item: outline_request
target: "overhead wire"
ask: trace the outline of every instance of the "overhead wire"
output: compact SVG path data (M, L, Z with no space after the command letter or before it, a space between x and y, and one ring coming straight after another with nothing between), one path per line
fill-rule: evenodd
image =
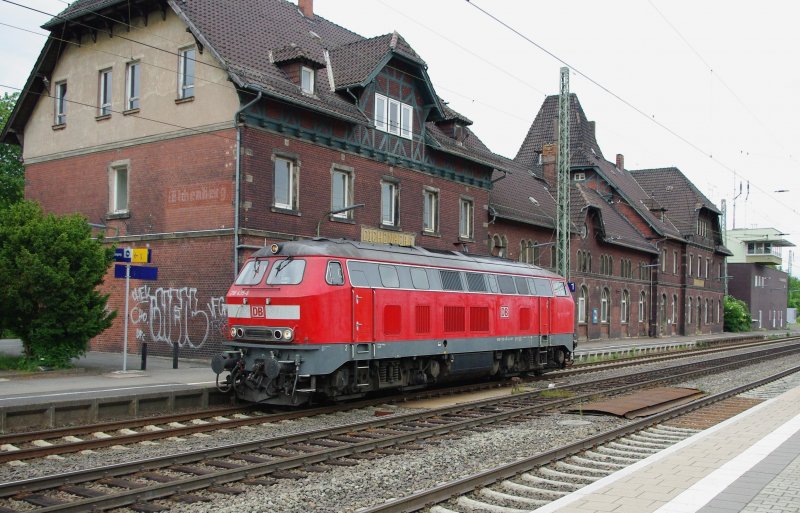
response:
M734 169L697 144L690 140L656 119L654 115L649 115L638 107L571 64L529 37L485 9L476 4L474 0L464 0L471 6L488 17L562 64L623 104L650 121L698 152L707 157L721 167L734 174ZM800 216L800 211L773 197L774 200L795 214ZM769 195L769 193L755 184L756 189Z

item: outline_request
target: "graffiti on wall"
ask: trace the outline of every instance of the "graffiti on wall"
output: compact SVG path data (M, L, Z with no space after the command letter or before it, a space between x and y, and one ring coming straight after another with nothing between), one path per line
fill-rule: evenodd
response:
M147 285L132 289L131 294L134 304L130 312L130 321L136 328L136 339L142 342L163 342L171 346L185 347L197 349L213 336L223 334L226 323L226 313L224 296L210 297L207 302L201 302L198 297L198 289L193 287L171 288L160 287L153 289Z

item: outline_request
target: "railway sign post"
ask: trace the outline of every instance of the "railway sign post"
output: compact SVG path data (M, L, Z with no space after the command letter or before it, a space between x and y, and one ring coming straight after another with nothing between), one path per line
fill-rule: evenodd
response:
M120 262L124 262L124 264L115 264L115 270L114 274L115 278L125 278L125 290L123 340L123 372L127 372L128 334L129 283L131 278L145 280L156 280L158 273L158 267L148 267L131 265L131 263L150 263L152 260L152 251L148 248L115 248L115 261Z

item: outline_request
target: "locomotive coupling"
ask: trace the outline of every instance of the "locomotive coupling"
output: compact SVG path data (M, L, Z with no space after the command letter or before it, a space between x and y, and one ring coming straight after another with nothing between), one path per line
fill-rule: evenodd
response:
M211 366L213 372L218 375L225 371L230 371L240 362L242 355L240 351L229 351L225 353L218 353L212 357Z

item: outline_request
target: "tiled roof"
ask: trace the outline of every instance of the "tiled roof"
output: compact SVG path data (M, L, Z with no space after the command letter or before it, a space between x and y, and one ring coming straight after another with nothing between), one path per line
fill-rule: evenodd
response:
M283 0L238 0L233 4L216 0L167 0L168 4L188 26L200 43L213 54L237 85L263 91L267 95L355 123L367 124L371 123L349 97L330 90L329 69L333 70L333 83L337 90L363 83L392 58L397 57L419 66L426 93L438 108L430 113L430 120L456 119L470 125L469 119L446 107L433 90L427 75L427 65L402 36L396 32L368 39L316 15L306 18L294 3ZM493 153L472 133L468 131L468 138L461 144L442 133L433 123L426 123L427 139L434 148L496 168L508 165L508 160ZM126 0L77 0L44 26L52 31L64 23L95 17L95 12L113 17L114 8L127 5ZM315 95L303 94L277 64L298 59L318 64ZM327 49L332 66L325 66ZM156 5L159 0L138 0Z
M470 119L451 108L447 104L442 98L438 99L443 107L443 120L447 121L450 120L454 120L461 121L463 125L470 125L474 123Z
M330 56L334 73L334 80L337 89L365 85L382 63L387 62L391 56L400 56L425 68L426 64L398 33L394 32L368 39L364 39L340 46L331 50Z
M530 169L535 169L538 162L538 154L541 154L544 144L556 144L558 140L558 126L559 96L551 95L545 99L524 140L514 160L520 164ZM594 122L590 122L587 118L576 95L572 93L570 97L570 158L572 166L586 165L586 155L593 154L602 157L602 152L596 140Z
M570 202L572 221L578 225L583 224L585 216L584 209L591 207L597 209L600 213L604 238L603 242L610 244L618 245L652 253L658 253L657 247L650 242L615 208L595 190L578 182L574 182L571 188Z
M509 160L508 171L505 177L500 173L495 173L494 184L489 196L490 214L502 218L554 229L556 225L555 221L556 213L556 202L547 185L542 179L533 175L523 167ZM535 202L528 199L533 198Z
M696 233L696 225L700 208L705 208L716 214L721 214L713 203L698 190L694 185L677 167L630 171L632 176L647 194L667 207L666 215L678 229L684 237Z

